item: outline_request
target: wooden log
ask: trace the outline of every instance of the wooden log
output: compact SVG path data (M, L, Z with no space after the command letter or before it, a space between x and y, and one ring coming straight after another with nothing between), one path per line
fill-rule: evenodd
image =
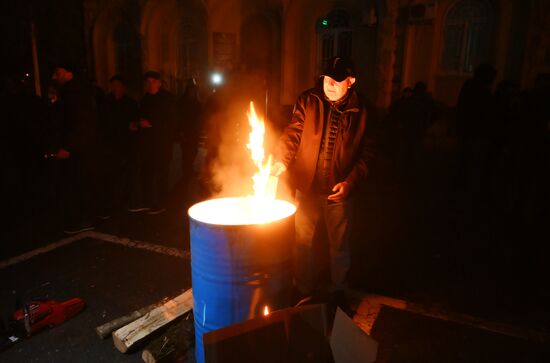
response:
M143 316L155 308L167 301L167 297L160 302L143 307L130 313L120 317L114 319L101 325L96 327L95 330L98 335L102 340L110 336L112 332L126 325Z
M193 303L192 288L182 294L168 301L162 305L155 308L141 317L115 331L112 335L114 344L117 349L124 353L139 343L144 341L147 337L192 309Z
M142 352L141 356L144 362L149 363L160 363L181 361L185 361L191 353L190 347L194 346L194 321L192 312L189 312L175 324L167 329L165 333L148 343Z

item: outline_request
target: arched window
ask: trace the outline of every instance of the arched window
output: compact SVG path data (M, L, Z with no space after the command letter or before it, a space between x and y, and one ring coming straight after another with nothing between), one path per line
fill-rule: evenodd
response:
M457 2L450 10L447 15L445 20L443 54L442 52L441 67L442 71L450 73L467 74L472 73L476 66L490 60L491 40L493 37L493 7L489 0L462 0Z
M207 44L207 31L205 26L205 22L201 22L200 18L196 13L191 16L182 16L180 20L177 53L178 76L184 78L198 77L204 70L204 65L207 59L207 49L205 44Z
M317 30L319 37L319 65L320 69L324 69L331 58L335 56L351 57L352 47L352 34L349 13L345 10L337 9L331 11L328 15L317 20Z

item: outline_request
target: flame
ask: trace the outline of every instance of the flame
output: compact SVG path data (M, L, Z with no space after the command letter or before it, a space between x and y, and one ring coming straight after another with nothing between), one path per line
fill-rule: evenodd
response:
M252 177L253 181L254 197L258 203L264 204L264 203L275 199L275 191L268 188L271 167L272 157L270 154L266 162L264 161L265 155L264 146L265 124L264 120L258 117L255 110L252 100L250 103L250 108L247 115L251 129L249 136L249 142L246 147L251 150L251 157L258 171Z
M263 314L265 316L269 315L270 311L269 312L269 307L266 305L265 307L264 305Z
M188 211L190 217L194 219L205 223L223 225L247 225L268 223L291 216L296 211L296 207L291 203L287 201L276 199L276 178L270 175L272 158L271 154L265 162L265 153L263 145L266 130L264 120L259 118L256 113L253 102L250 102L250 109L247 114L251 130L247 147L251 152L251 158L258 171L252 176L254 194L249 196L222 198L208 200L194 205Z

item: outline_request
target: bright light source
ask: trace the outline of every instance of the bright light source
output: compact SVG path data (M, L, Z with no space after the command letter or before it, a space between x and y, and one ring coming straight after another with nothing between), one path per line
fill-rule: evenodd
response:
M223 81L223 76L219 73L213 73L211 76L211 80L214 85L220 85Z
M323 19L322 21L322 25L325 26L329 25L328 24L328 20L327 19Z

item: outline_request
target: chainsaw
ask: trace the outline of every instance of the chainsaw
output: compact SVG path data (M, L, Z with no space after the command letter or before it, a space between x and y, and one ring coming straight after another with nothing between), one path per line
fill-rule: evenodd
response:
M24 338L29 337L48 327L56 326L71 318L85 308L85 302L80 298L73 298L65 301L43 300L34 300L28 303L24 304L14 312L9 323L8 329L4 332L0 344L0 351L2 351Z

